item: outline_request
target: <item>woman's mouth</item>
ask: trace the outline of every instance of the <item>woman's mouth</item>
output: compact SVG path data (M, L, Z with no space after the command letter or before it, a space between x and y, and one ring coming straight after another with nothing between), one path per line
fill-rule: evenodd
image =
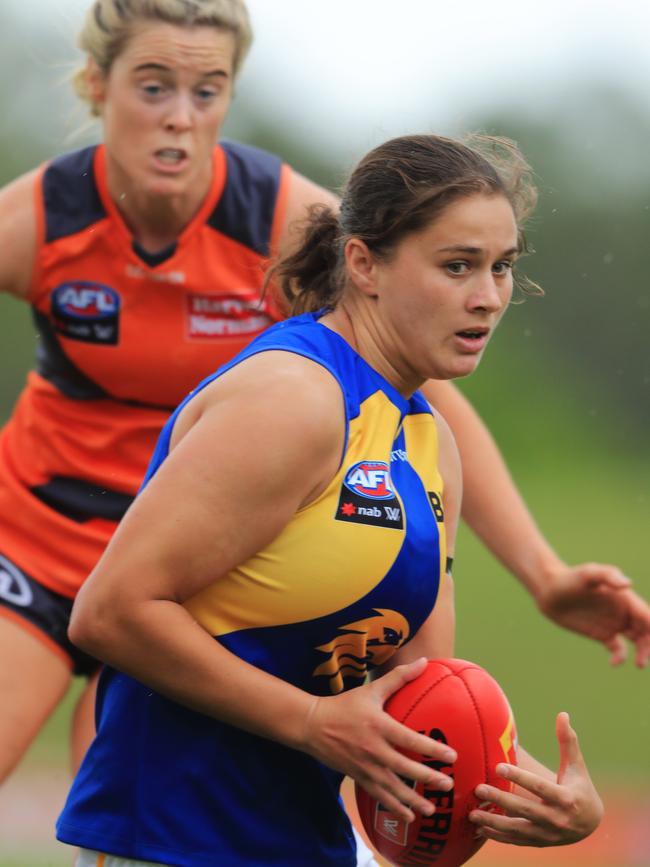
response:
M465 352L476 353L483 350L488 340L489 334L489 329L485 327L480 327L476 328L462 330L455 333L456 341L460 348Z
M187 153L184 149L170 148L163 148L156 151L154 155L157 165L165 170L178 170L186 163L188 159Z

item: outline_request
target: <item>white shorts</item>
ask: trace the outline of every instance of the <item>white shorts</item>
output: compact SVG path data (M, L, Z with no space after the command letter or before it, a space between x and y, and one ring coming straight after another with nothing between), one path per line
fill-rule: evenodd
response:
M133 860L107 855L94 851L82 849L74 867L160 867L158 863ZM372 853L354 827L353 829L357 847L357 867L379 867Z
M379 867L378 863L374 858L373 852L371 851L353 825L353 830L357 846L357 867Z

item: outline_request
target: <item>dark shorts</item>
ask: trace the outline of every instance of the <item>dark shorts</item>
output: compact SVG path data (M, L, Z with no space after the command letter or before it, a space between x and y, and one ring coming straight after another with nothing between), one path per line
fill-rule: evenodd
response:
M70 663L75 675L91 676L100 668L101 663L74 646L67 637L67 632L73 601L43 586L17 566L5 556L0 553L0 616L7 615L15 622L24 623L26 629L42 639L46 645L60 650Z

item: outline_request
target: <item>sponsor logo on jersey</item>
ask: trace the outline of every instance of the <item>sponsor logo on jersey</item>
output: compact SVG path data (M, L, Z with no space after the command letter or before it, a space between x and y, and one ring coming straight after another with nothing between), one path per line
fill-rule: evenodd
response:
M161 283L182 284L186 282L186 276L184 272L180 271L157 272L128 262L125 267L125 275L136 280L144 280Z
M69 339L92 343L112 345L117 344L119 336L119 317L121 305L121 298L115 290L108 286L93 282L80 280L67 282L55 288L51 295L51 314L55 330Z
M250 299L238 296L215 296L191 294L187 296L187 337L192 340L212 340L226 337L253 336L265 330L275 321L270 312L267 300L261 299L251 291Z
M401 505L392 486L388 463L381 461L364 460L354 464L345 472L335 519L340 521L365 524L394 529L403 529L404 524Z
M0 554L0 597L9 603L16 606L23 607L28 607L33 602L33 592L25 576L19 571L17 567Z
M369 668L374 668L385 663L409 637L410 630L408 622L401 613L387 609L373 609L372 616L338 627L338 634L330 641L315 648L320 652L327 655L327 659L314 670L313 677L328 677L331 694L337 694L344 690L344 679L349 678L363 680L367 675Z

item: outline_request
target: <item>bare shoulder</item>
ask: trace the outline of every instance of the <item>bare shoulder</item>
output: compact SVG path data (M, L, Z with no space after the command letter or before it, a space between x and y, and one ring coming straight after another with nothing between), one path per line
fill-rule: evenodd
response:
M37 230L34 200L34 186L39 170L33 170L17 179L0 190L0 248L3 252L0 258L0 290L21 298L26 298L29 291L37 240Z
M345 437L345 408L343 394L339 383L329 371L315 361L290 352L271 350L249 357L215 380L184 408L175 425L172 441L173 449L185 439L199 441L197 434L200 429L204 443L215 443L222 454L226 442L234 460L239 460L242 455L236 456L241 445L251 454L272 456L274 470L283 475L298 475L306 482L305 497L334 475L338 467Z
M451 415L449 408L453 410L457 402L464 399L457 387L452 381L446 380L427 380L420 389L431 404L437 409L441 409L447 414Z
M337 213L340 202L338 197L334 193L310 180L297 172L292 171L290 177L285 215L280 237L280 252L283 256L296 245L301 234L300 224L306 217L311 206L317 204L324 204Z

